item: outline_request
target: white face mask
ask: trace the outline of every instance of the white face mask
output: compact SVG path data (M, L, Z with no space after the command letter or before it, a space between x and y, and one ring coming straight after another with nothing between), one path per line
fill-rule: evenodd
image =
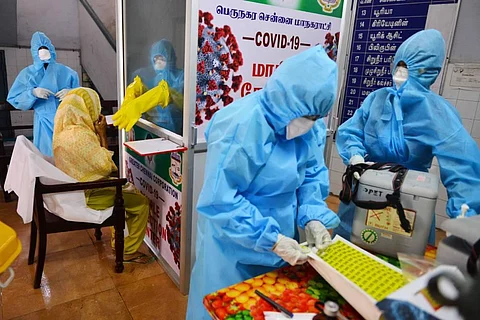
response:
M393 80L395 84L397 89L398 89L407 81L408 77L408 69L400 66L401 67L397 67L393 76Z
M160 56L154 58L154 69L158 71L164 70L166 66L166 62L165 58L164 58Z
M166 62L161 60L159 61L157 61L154 66L154 69L158 71L164 70L166 66Z
M49 50L47 49L40 49L38 52L38 53L40 60L45 61L51 59L51 55Z
M287 140L291 140L302 135L306 133L312 128L316 121L302 117L293 120L288 124L286 132L286 136Z

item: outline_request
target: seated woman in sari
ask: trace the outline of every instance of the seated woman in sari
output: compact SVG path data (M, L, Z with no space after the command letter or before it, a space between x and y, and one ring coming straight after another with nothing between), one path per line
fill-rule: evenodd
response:
M105 118L101 113L101 106L99 96L94 90L87 88L78 88L70 91L59 106L55 118L53 140L53 149L55 164L59 169L80 182L85 182L105 179L109 179L112 173L118 170L112 159L112 152L108 150ZM127 184L123 190L124 205L126 212L126 221L129 233L125 240L124 252L129 260L145 256L137 252L143 241L145 234L149 212L149 203L147 198L137 191L133 185ZM87 205L94 210L102 210L114 206L115 188L106 188L85 191ZM112 236L112 248L114 248L114 236Z

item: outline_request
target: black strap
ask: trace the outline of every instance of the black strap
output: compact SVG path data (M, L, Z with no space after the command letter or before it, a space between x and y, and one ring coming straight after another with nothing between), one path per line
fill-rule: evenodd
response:
M477 275L479 270L478 269L477 264L480 259L480 239L473 245L471 253L467 262L467 270L470 275L473 276Z
M375 210L383 209L390 206L396 209L399 217L402 229L409 234L413 230L410 223L406 217L405 212L400 200L400 190L404 180L408 172L408 169L400 165L391 163L375 163L371 165L363 163L362 164L350 165L347 167L346 171L342 177L342 190L340 193L340 200L348 205L352 200L359 208ZM388 170L391 172L395 172L396 174L392 182L393 193L386 196L386 202L364 201L357 201L355 197L358 191L359 184L354 177L354 173L362 174L367 170Z
M399 217L402 229L406 232L409 233L412 231L410 223L407 219L402 205L400 199L400 190L404 180L409 170L405 168L397 168L398 170L393 181L393 190L394 190L393 194L387 195L386 198L389 203L393 208L397 209L397 213Z
M375 163L371 165L364 163L353 165L349 165L346 170L342 177L342 190L339 196L341 201L348 204L355 199L355 196L358 190L358 185L359 185L354 177L354 173L358 173L360 176L367 170L380 170L388 164L386 163Z

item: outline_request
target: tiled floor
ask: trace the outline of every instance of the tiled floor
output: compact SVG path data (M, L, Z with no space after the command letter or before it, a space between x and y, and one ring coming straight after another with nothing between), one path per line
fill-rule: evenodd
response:
M124 273L118 274L113 273L114 256L109 245L110 233L108 229L104 229L103 241L98 242L94 240L93 230L49 235L47 247L47 256L41 289L33 290L33 281L35 266L28 266L27 261L30 230L29 225L24 225L15 211L16 203L6 204L0 201L0 220L14 228L22 242L23 250L20 256L13 265L16 275L11 285L0 293L0 320L19 319L148 319L185 319L187 297L182 295L157 262L147 265L133 264L126 264ZM336 212L339 204L338 198L330 197L327 201L330 208ZM141 251L148 252L148 248L144 246ZM438 234L437 239L443 235Z
M146 265L134 264L125 264L124 274L113 273L114 256L109 245L110 233L108 228L104 229L103 241L98 242L94 241L93 231L82 231L60 234L48 235L47 256L41 289L33 290L33 281L35 266L28 266L27 261L30 230L29 225L24 225L15 211L16 203L6 204L0 201L0 220L15 229L22 243L23 250L20 256L12 265L15 271L15 279L0 295L0 320L17 319L162 319L185 319L187 297L183 296L157 262ZM140 251L147 253L148 249L145 245Z

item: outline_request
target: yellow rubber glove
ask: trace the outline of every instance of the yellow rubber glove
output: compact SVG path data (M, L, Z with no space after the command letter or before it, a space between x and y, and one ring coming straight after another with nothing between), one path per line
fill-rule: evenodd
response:
M127 86L125 95L124 100L122 104L122 107L127 104L127 103L144 94L148 89L143 83L140 77L136 76L133 81L132 83L131 83Z
M132 128L144 113L158 106L165 108L167 107L170 101L170 96L168 84L164 79L156 87L148 91L142 95L134 99L123 105L118 112L113 115L112 120L114 121L114 125L129 132Z

